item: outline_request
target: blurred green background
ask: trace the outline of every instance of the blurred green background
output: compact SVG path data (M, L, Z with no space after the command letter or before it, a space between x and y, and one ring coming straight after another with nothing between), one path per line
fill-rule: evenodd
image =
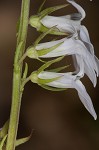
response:
M96 88L94 89L91 83L86 76L83 80L84 85L85 85L87 90L93 101L98 117L97 122L93 119L83 106L80 101L76 91L72 89L70 89L64 92L53 92L47 91L41 88L34 84L30 83L26 84L25 91L23 97L21 110L19 127L18 134L18 138L24 137L29 135L32 129L34 129L32 137L30 141L15 149L20 150L80 150L99 150L99 101L98 103L99 95L99 81ZM0 0L0 129L9 117L10 112L12 87L12 81L13 59L16 42L16 24L20 14L21 0ZM95 54L99 59L99 13L98 15L99 9L99 1L97 0L89 1L91 0L75 0L82 5L86 12L87 16L83 23L88 29L90 34L91 40L94 45L95 49ZM29 30L27 42L27 46L31 45L38 35L35 29L29 27ZM43 0L31 0L31 14L36 14L39 7ZM66 0L47 0L45 7L57 5L66 3ZM54 13L56 15L63 15L68 14L76 10L70 5L69 7ZM27 59L29 66L29 72L40 66L40 63L37 61ZM72 63L71 61L71 57L68 57L60 64L63 65L63 63L68 64ZM51 39L50 35L47 39ZM72 67L69 69L73 69Z

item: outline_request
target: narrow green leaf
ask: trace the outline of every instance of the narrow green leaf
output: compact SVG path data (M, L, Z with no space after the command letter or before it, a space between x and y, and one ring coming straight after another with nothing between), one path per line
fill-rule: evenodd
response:
M39 14L40 18L41 19L47 15L57 10L67 7L69 4L64 4L62 5L56 6L47 8L44 10Z
M61 78L62 76L58 77L48 79L44 79L38 78L38 83L41 84L47 84L51 82L55 81Z
M68 66L65 66L53 69L47 71L52 72L59 72L65 69L71 65L66 65Z
M0 132L0 138L4 138L5 136L6 134L7 136L9 125L9 119L4 125L1 131Z
M28 141L29 141L30 137L31 136L24 138L16 140L16 146L18 146Z
M47 0L43 0L43 2L40 7L38 11L38 13L40 13L46 1Z
M15 143L16 147L30 140L30 139L32 135L32 134L31 132L30 136L16 140L16 145Z
M67 89L63 88L56 88L45 85L40 84L38 85L45 89L51 91L65 91Z
M7 137L7 135L5 135L2 140L1 142L0 140L0 150L3 150L3 147Z
M37 72L38 74L43 71L54 63L61 61L64 57L59 57L53 60L49 61L40 67Z
M60 43L59 43L52 47L51 48L39 50L37 52L39 57L40 56L45 55L59 47L62 43L63 45L63 42L62 42Z
M22 80L26 79L28 71L28 65L29 64L25 63L25 67Z

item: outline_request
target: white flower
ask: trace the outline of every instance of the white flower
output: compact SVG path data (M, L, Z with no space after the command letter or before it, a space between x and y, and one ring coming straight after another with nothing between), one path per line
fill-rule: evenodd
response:
M44 58L55 57L65 55L72 55L74 59L75 66L76 72L79 72L80 69L80 73L83 72L82 75L83 76L85 72L92 82L94 86L96 86L97 78L96 80L96 75L99 76L99 61L97 57L95 56L94 52L94 48L90 40L88 31L85 26L83 26L81 25L81 21L84 19L86 14L85 13L84 9L74 1L72 0L66 0L70 3L78 10L78 13L76 13L64 16L57 17L51 16L46 16L40 20L43 25L48 28L55 26L62 32L68 32L72 33L72 37L68 39L69 38L65 38L61 40L52 42L44 43L37 46L36 48L37 52L39 50L50 48L56 44L57 44L63 41L63 44L62 44L54 50L43 55L42 55L38 57ZM83 58L83 61L80 61L81 58ZM79 66L83 66L84 68L84 70L83 68ZM78 39L78 40L76 39L77 37ZM82 71L83 69L84 71Z
M78 11L78 13L75 13L68 15L56 17L57 16L50 16L48 15L41 19L40 21L45 27L50 28L54 26L56 26L60 31L65 32L70 31L68 30L67 29L68 24L72 25L73 26L78 30L80 29L81 22L85 17L85 12L83 8L74 1L72 0L66 0L73 5Z
M97 116L94 109L91 99L86 90L84 86L77 76L73 75L71 74L73 73L57 73L45 71L44 71L38 74L38 76L39 79L51 79L59 77L61 77L56 80L45 84L52 87L61 88L73 88L77 90L79 97L81 101L85 107L94 118L96 121L97 117Z
M90 40L89 34L87 29L86 28L86 27L81 25L81 21L85 18L85 13L84 9L73 0L66 0L71 4L77 9L78 13L74 13L69 15L61 16L60 15L59 17L47 15L54 11L54 9L54 8L50 8L43 11L37 15L30 18L29 23L39 31L44 32L48 31L52 28L53 30L47 34L64 35L66 35L66 33L72 33L67 37L60 40L59 40L43 43L38 44L40 40L41 39L37 39L37 43L32 46L27 50L26 55L27 56L31 58L39 59L44 58L52 58L62 56L72 55L74 62L75 70L76 68L75 72L63 73L58 73L45 71L37 72L33 73L31 81L35 83L38 83L39 85L44 84L51 87L62 88L72 88L76 89L81 100L85 107L90 113L94 118L96 120L97 116L94 109L91 99L86 90L84 86L80 80L84 75L85 74L87 75L95 87L97 82L97 80L96 76L99 76L99 61L97 57L95 56L94 52L94 48ZM60 6L62 7L56 7L55 10L57 10L64 7L65 6ZM41 70L48 65L49 67L49 63L44 66L40 68ZM44 37L45 35L41 36ZM59 78L56 77L61 77Z
M77 65L76 63L75 67L77 71L78 73L80 70L80 76L83 76L85 72L86 73L88 77L89 77L95 87L96 85L96 81L97 83L96 76L96 72L98 76L99 68L99 64L97 64L96 59L95 60L92 54L91 54L83 43L83 42L78 39L74 39L76 38L73 36L70 38L64 38L60 40L49 42L38 44L36 47L37 52L39 55L39 52L43 50L43 51L56 45L60 43L61 43L60 46L59 46L55 49L50 51L45 54L40 55L39 58L49 58L61 56L68 55L72 55L74 56L75 54ZM79 69L78 71L77 69L78 67ZM97 59L98 61L98 58Z

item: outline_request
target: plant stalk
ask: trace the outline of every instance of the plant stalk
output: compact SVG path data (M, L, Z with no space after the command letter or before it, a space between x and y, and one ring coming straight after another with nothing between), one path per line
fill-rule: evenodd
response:
M10 117L9 127L8 134L7 142L6 146L6 150L15 150L15 146L17 134L19 119L20 110L22 95L22 91L20 90L21 84L22 68L22 62L19 66L19 61L23 54L24 54L26 43L27 34L28 28L29 12L30 0L22 0L21 15L20 19L20 23L18 33L17 44L15 54L14 61L13 78L12 96L12 101Z

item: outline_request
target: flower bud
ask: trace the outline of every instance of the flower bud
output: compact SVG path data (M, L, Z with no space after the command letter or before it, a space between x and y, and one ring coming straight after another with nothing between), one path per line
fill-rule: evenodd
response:
M35 28L40 29L41 26L40 19L37 15L33 15L35 16L31 16L29 22L30 25Z
M34 83L38 83L38 75L37 71L36 71L32 73L31 76L31 81Z
M31 48L28 48L27 52L26 52L28 57L30 58L37 59L38 59L38 54L35 48L33 47L29 47Z

